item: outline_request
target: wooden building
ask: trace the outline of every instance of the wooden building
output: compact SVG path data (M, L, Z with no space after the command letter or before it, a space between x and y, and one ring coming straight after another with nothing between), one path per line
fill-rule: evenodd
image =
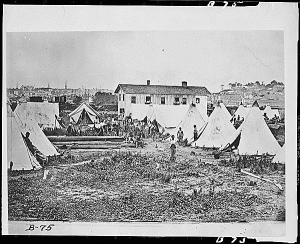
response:
M196 104L198 109L203 113L207 113L207 96L211 94L206 87L196 86L188 86L186 81L183 81L181 86L152 85L150 84L150 80L147 80L147 84L143 85L123 84L119 84L114 92L118 95L118 115L122 114L127 117L131 112L131 104L143 104L147 105L152 104L157 104L162 106L167 105L187 106L193 103Z

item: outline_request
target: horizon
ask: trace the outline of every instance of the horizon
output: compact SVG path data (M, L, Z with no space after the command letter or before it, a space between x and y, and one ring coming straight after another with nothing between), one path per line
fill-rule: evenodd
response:
M82 32L14 32L7 33L6 49L7 53L7 87L14 87L24 85L33 85L37 87L49 87L64 88L66 81L71 90L81 88L83 83L86 89L104 89L113 90L121 83L143 85L150 79L152 85L171 85L180 86L182 81L187 81L189 86L204 86L211 92L220 91L221 87L236 82L244 84L257 81L269 83L273 80L284 83L284 54L283 31L202 31L104 31Z
M34 87L34 89L58 89L65 90L64 86L63 88L47 86L48 87L38 87L34 85L23 85L21 83L21 87L19 84L18 87L19 88L15 87L7 87L7 89L22 89L20 88L23 86L27 87L30 86ZM104 90L113 91L116 89L100 88L94 87L90 88L80 87L75 88L73 87L67 87L67 89L71 89L76 90L80 89L93 90L93 89L100 90ZM265 86L271 83L273 80L267 83L263 82L263 83L259 81L260 83L260 85L264 85ZM251 82L245 83L246 84L241 83L239 83L243 85L241 86L246 86L250 83L255 84L256 80L255 82ZM229 84L228 82L227 87L226 89L224 86L223 90L228 90L230 85L229 86L230 82ZM157 84L151 84L149 85L163 86L165 85ZM131 84L134 85L145 85L146 87L146 84ZM171 85L173 86L177 86L181 87L181 85ZM238 84L238 82L236 82L232 84ZM126 83L118 83L121 84L128 84ZM280 83L280 82L275 80L276 82ZM214 93L219 93L217 92L211 92ZM285 84L282 81L283 85ZM219 90L222 91L222 88ZM187 86L189 86L188 84Z

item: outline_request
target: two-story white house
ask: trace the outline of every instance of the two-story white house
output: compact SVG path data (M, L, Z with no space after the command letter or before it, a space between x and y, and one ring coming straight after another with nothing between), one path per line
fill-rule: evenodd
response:
M166 105L170 105L187 106L194 103L201 112L207 114L207 98L210 93L206 87L196 86L188 86L186 81L183 81L181 86L152 85L150 84L150 80L147 80L147 85L119 84L114 92L118 95L118 115L122 114L127 117L131 112L131 104L157 104L162 106Z

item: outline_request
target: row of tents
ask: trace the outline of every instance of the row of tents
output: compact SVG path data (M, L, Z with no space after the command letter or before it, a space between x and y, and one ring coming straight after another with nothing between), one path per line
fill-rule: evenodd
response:
M281 147L270 130L262 115L264 114L257 106L247 107L240 105L234 115L237 117L237 115L244 119L241 125L236 129L231 122L232 117L223 103L219 103L214 109L209 117L203 116L195 105L191 105L188 109L184 106L149 106L145 112L139 109L138 112L132 114L133 119L143 120L145 116L149 122L156 120L161 130L177 137L177 132L180 126L184 133L184 140L186 139L191 146L207 148L217 148L222 151L232 149L236 149L240 155L260 155L264 154L277 155L273 159L284 163L284 148ZM193 131L194 124L198 131L198 139L194 142Z
M268 105L262 110L260 110L262 115L265 115L270 119L274 118L276 115L280 120L281 118L281 117L278 109L273 109ZM241 118L246 118L251 108L252 107L246 107L242 105L240 105L234 114L236 119L237 117Z
M46 156L50 156L59 155L58 151L48 139L43 132L41 128L38 124L34 117L30 114L23 113L18 110L12 111L10 105L7 105L7 164L9 169L12 164L12 170L28 170L37 169L41 168L41 166L35 157L30 151L25 142L23 137L28 131L30 134L30 139L33 145L42 153Z
M179 127L181 127L184 133L184 138L193 146L212 148L219 148L220 150L237 149L239 154L246 154L250 155L257 154L267 154L275 155L274 160L280 162L284 162L284 147L280 146L268 127L262 115L264 113L257 107L243 107L241 104L235 113L235 116L239 115L245 119L237 130L230 121L232 117L222 102L214 108L210 116L201 113L196 105L187 106L161 106L150 105L147 109L139 107L133 112L132 117L139 120L147 119L149 121L156 121L162 131L176 136ZM30 139L34 145L46 156L51 156L59 154L56 149L47 138L35 118L34 114L25 109L18 108L13 112L8 104L7 109L7 143L8 165L12 162L15 170L27 170L41 167L35 158L30 152L26 145L22 136L26 134L26 132L30 132ZM97 121L100 117L88 104L84 103L70 114L70 118L73 118L75 123L81 122L88 117L87 123ZM198 130L198 139L193 142L193 128L195 124Z

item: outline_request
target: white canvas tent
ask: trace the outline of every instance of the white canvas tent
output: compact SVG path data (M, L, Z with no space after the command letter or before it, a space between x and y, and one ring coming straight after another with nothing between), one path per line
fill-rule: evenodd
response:
M261 111L261 112L263 116L266 112L267 117L270 119L272 119L275 115L280 118L280 115L278 109L273 109L268 105L267 105L264 110Z
M285 143L279 150L275 156L272 161L274 163L280 163L285 164Z
M232 117L230 113L223 103L220 103L220 105L226 115L229 121L230 120L231 120Z
M152 118L153 118L154 112L154 111L157 105L155 105L151 104L151 106L150 104L146 113L147 118L150 122Z
M32 116L41 128L59 128L61 127L59 123L56 118L56 116L59 117L59 104L57 103L50 103L46 101L44 102L29 102L21 103L17 106L15 110L19 113L17 114L22 114L25 118L29 116Z
M101 117L99 113L94 110L90 105L85 102L81 103L76 109L69 114L70 122L77 124L82 122L82 120L88 124L99 123L100 121L99 122L100 117Z
M240 119L244 118L245 119L250 111L251 107L245 107L241 104L235 112L234 115L237 120L238 116L239 116Z
M14 113L9 105L7 105L7 167L10 168L10 162L13 162L12 170L29 170L42 168L38 162L34 156L30 152L22 136L21 131L15 117Z
M19 114L19 110L15 112L15 117L20 129L24 136L27 132L31 133L29 137L33 145L40 151L45 155L48 156L59 155L59 154L56 149L43 132L42 130L34 119L32 115L27 115L26 117L23 113Z
M222 105L217 105L214 109L208 120L208 121L198 139L195 143L196 146L202 147L213 148L213 147L218 148L222 146L224 141L229 137L236 131L232 124L230 122L228 118L228 115L221 106Z
M197 102L196 106L201 115L201 116L205 121L206 123L208 120L207 109L203 109L203 105L201 105L198 103Z
M157 122L165 131L166 132L171 134L175 131L177 126L181 121L184 117L189 108L188 106L184 105L155 105L157 106L149 107L149 111L147 112L147 116L148 120L152 121L155 119Z
M149 105L147 104L131 104L131 106L129 110L129 114L127 115L131 114L131 118L134 119L140 120L140 121L144 119L147 115L147 111L149 110Z
M179 129L180 126L184 134L183 140L187 139L189 144L190 143L193 141L193 128L195 124L199 132L206 123L206 121L204 120L196 106L190 105L190 106L183 119L176 128L174 135L177 137L177 132Z
M251 155L268 153L272 155L278 153L280 146L271 132L263 118L260 109L257 107L252 107L244 121L234 134L231 135L223 144L220 150L225 150L228 148L234 148L238 149L238 153L241 155Z

